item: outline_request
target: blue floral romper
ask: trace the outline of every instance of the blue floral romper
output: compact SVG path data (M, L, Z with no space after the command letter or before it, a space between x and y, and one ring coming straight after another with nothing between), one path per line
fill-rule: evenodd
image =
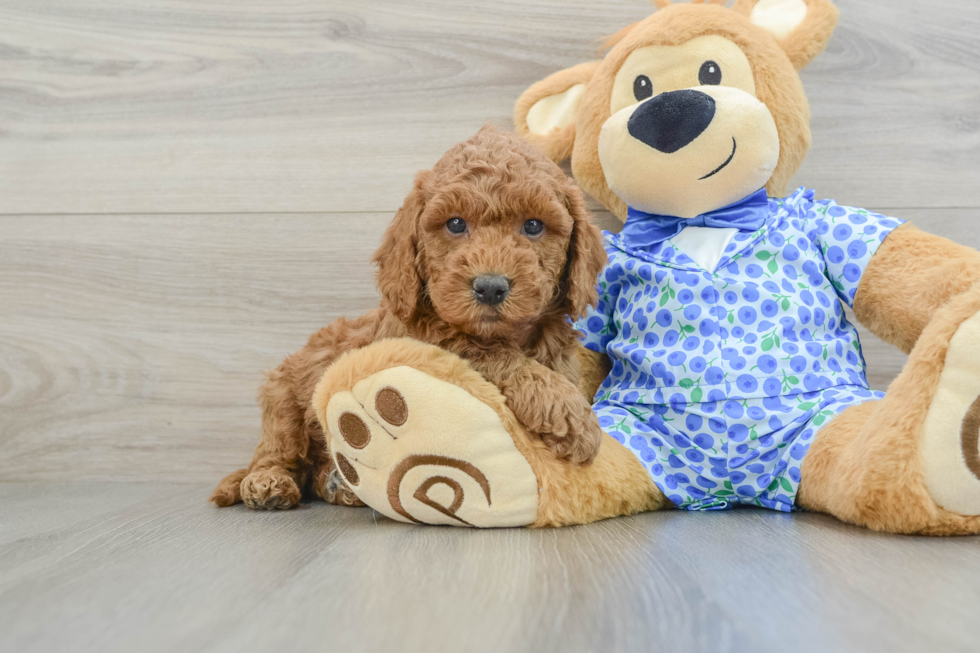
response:
M605 232L610 262L599 277L600 304L576 325L588 348L608 354L614 366L597 393L594 408L604 429L639 456L664 494L680 507L692 510L724 509L738 503L785 511L792 510L800 480L800 465L819 427L848 406L884 396L869 389L857 331L845 316L842 302L851 306L864 269L886 235L903 222L861 209L840 206L830 200L814 201L813 191L801 188L782 200L769 200L769 216L761 230L736 233L714 271L706 271L667 240L644 250L633 249L622 235Z

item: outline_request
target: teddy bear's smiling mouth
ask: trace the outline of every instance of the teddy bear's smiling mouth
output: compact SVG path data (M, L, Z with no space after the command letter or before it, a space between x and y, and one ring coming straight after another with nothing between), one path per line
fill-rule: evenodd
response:
M732 160L734 158L737 147L736 139L734 137L732 138L733 144L733 148L731 153L724 163L703 177L699 178L699 181L704 180L711 177L719 172L727 166Z

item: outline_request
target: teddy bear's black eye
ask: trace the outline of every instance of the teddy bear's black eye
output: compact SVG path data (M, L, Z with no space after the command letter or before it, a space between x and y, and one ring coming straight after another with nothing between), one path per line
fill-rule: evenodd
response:
M462 219L458 217L454 217L446 222L446 227L451 233L456 234L461 234L465 232L467 227L466 222Z
M524 234L532 237L541 235L544 229L544 224L542 221L535 219L531 219L524 222L523 228Z
M703 85L717 85L721 83L722 75L720 67L715 61L710 60L703 63L699 72L699 82Z
M633 88L634 97L635 97L637 101L642 101L652 96L653 94L653 86L651 80L646 75L640 75L635 78Z

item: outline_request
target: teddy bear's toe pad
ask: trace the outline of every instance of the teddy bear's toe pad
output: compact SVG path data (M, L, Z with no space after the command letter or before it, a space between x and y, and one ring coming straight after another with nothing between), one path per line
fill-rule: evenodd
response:
M360 500L392 519L406 522L487 527L525 526L535 521L538 499L537 480L528 462L520 452L495 411L462 389L407 366L389 368L360 381L349 391L335 393L327 404L326 419L330 449L340 472Z
M980 314L975 314L960 325L950 342L941 376L926 417L920 449L925 483L934 500L945 509L963 515L980 515L980 458L978 454L978 441L980 437Z

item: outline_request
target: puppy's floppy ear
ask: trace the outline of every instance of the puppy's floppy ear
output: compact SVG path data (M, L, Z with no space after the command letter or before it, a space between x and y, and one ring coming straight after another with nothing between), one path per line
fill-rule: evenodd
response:
M737 0L731 9L748 17L751 22L769 32L777 41L789 58L795 69L800 70L824 50L838 22L839 12L836 6L829 0Z
M575 119L579 103L600 61L580 64L557 72L532 85L518 99L514 108L514 121L517 133L542 149L550 159L559 163L571 156L575 139Z
M562 286L566 311L574 321L582 317L590 306L595 306L598 300L597 283L598 276L608 259L604 248L600 230L591 222L581 190L569 180L564 187L565 206L573 220L573 229L569 245L565 270Z
M381 245L374 255L373 261L377 268L377 285L382 296L381 304L402 321L408 321L417 309L424 286L425 263L424 255L419 246L419 220L424 208L423 185L431 173L427 170L417 173L413 187L384 234Z

